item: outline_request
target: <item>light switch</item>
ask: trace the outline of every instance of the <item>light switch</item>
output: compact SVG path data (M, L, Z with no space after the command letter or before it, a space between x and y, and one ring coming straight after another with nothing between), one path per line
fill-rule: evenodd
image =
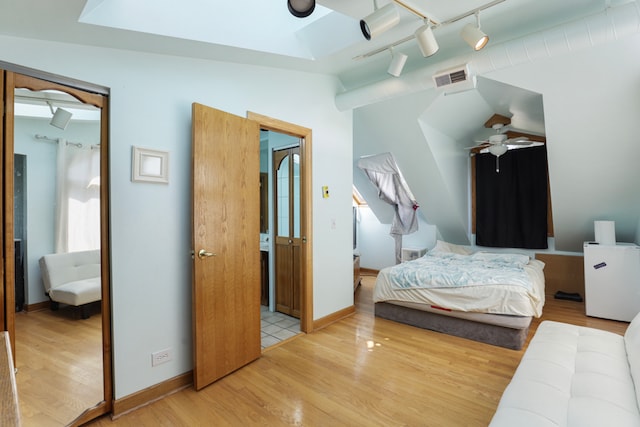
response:
M329 198L329 191L328 186L323 186L322 188L322 192L323 198Z

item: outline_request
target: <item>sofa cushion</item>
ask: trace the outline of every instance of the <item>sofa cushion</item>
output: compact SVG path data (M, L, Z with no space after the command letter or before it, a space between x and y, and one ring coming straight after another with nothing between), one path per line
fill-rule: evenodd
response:
M51 289L49 293L51 300L67 304L77 306L100 300L101 298L101 284L100 277L93 277L95 278L83 279L64 284Z
M640 426L640 414L625 348L625 339L617 334L590 328L549 321L545 321L540 324L499 404L497 411L492 420L491 426L538 426L578 426L582 427L607 425L624 426Z
M99 249L84 251L44 255L40 260L40 266L45 290L48 294L51 289L74 281L101 276L100 253Z
M637 390L640 391L640 313L634 317L634 318L626 330L624 337L628 360L632 377ZM640 393L636 393L637 405L640 407Z

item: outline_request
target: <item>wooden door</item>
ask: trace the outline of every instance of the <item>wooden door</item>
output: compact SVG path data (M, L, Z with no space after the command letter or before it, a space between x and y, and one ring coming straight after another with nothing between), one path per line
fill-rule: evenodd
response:
M274 169L275 209L275 276L276 310L300 319L301 303L301 244L300 155L300 146L274 151L273 160Z
M195 103L192 109L192 163L194 276L193 285L194 383L197 391L258 358L261 353L260 319L259 176L259 126L256 122Z

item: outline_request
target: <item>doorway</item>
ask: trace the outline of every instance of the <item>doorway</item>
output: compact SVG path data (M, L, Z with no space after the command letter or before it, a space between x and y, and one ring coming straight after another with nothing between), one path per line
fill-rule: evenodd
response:
M108 156L108 89L38 72L9 64L0 63L3 92L2 108L5 118L2 134L3 148L3 202L5 207L3 226L3 267L2 306L5 312L1 319L3 329L9 332L16 367L19 392L21 383L31 391L21 396L21 407L35 413L40 412L38 404L59 408L54 414L48 412L45 416L66 425L79 425L111 411L112 404L109 271ZM92 208L98 212L95 227L97 239L94 243L100 251L100 300L89 309L91 315L87 322L76 315L75 307L63 306L54 316L44 295L38 262L42 255L56 252L53 242L55 233L50 230L45 232L30 214L48 212L53 216L55 202L37 208L33 202L22 203L15 191L46 187L47 181L61 181L55 177L37 175L51 166L48 161L38 162L42 150L54 151L53 161L60 157L54 153L61 144L78 150L84 149L97 164L92 186L97 195ZM83 141L69 141L67 137L76 125L70 120L64 123L52 121L57 110L68 111L93 110L94 124L86 126L96 130ZM67 363L70 369L84 364L80 354L92 347L89 365L95 366L90 377L80 378L78 372L67 376L71 382L66 386L59 376L47 384L44 372L34 370L47 364L59 367L49 371L57 376L65 370L59 363ZM48 110L50 114L39 119L37 113L22 113L25 105L34 110ZM29 350L44 346L45 341L38 343L39 338L49 341L49 349L37 355ZM24 281L24 303L16 286ZM65 361L63 352L72 353L76 360ZM50 201L56 200L50 190L42 197ZM59 338L53 339L50 328L55 326ZM28 152L23 166L19 151ZM70 342L77 342L79 351L73 351ZM46 248L37 246L43 241L47 241ZM34 420L24 418L24 426ZM25 266L21 270L18 258ZM66 251L75 251L72 245Z
M256 113L248 112L246 117L259 123L260 129L294 137L299 143L300 178L299 182L300 206L299 226L300 230L300 261L299 266L300 288L300 332L309 333L313 331L313 282L312 221L311 179L312 163L312 130L307 128ZM273 230L269 234L273 238ZM272 280L275 275L271 274ZM271 226L270 231L275 227Z

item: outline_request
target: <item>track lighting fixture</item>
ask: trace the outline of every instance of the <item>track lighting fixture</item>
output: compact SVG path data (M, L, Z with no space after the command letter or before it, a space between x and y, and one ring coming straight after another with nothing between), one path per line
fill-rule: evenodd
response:
M378 9L376 0L374 0L375 11L360 21L361 30L367 40L395 26L399 21L399 15L396 6L401 6L424 21L424 25L417 29L413 34L355 57L352 59L361 59L370 57L415 39L424 57L428 57L439 51L439 46L433 32L433 29L453 24L472 15L476 17L476 24L468 23L462 28L460 35L474 50L478 51L485 47L490 38L480 28L480 12L502 3L507 0L493 0L481 6L463 13L447 20L439 21L428 18L426 11L420 11L403 0L394 0L382 8ZM393 75L391 65L388 72Z
M389 49L392 55L392 59L388 68L387 72L391 75L395 77L399 77L408 58L406 54L398 52L394 52L392 47Z
M398 24L400 20L400 15L394 2L390 3L383 7L378 9L375 0L374 1L374 5L376 9L373 13L360 20L360 27L364 37L368 40L388 30Z
M315 0L288 0L287 2L290 13L296 17L303 18L307 17L312 14L315 8Z
M419 47L422 54L425 58L430 56L434 54L439 50L439 46L434 36L430 22L428 19L425 19L425 25L417 29L414 35Z
M49 124L60 129L65 130L72 116L72 113L59 107L54 110L51 102L47 101L49 107L53 116Z
M467 44L477 51L482 49L489 41L489 37L485 33L480 30L480 26L479 13L477 12L475 13L476 21L476 26L468 22L462 29L460 34Z

